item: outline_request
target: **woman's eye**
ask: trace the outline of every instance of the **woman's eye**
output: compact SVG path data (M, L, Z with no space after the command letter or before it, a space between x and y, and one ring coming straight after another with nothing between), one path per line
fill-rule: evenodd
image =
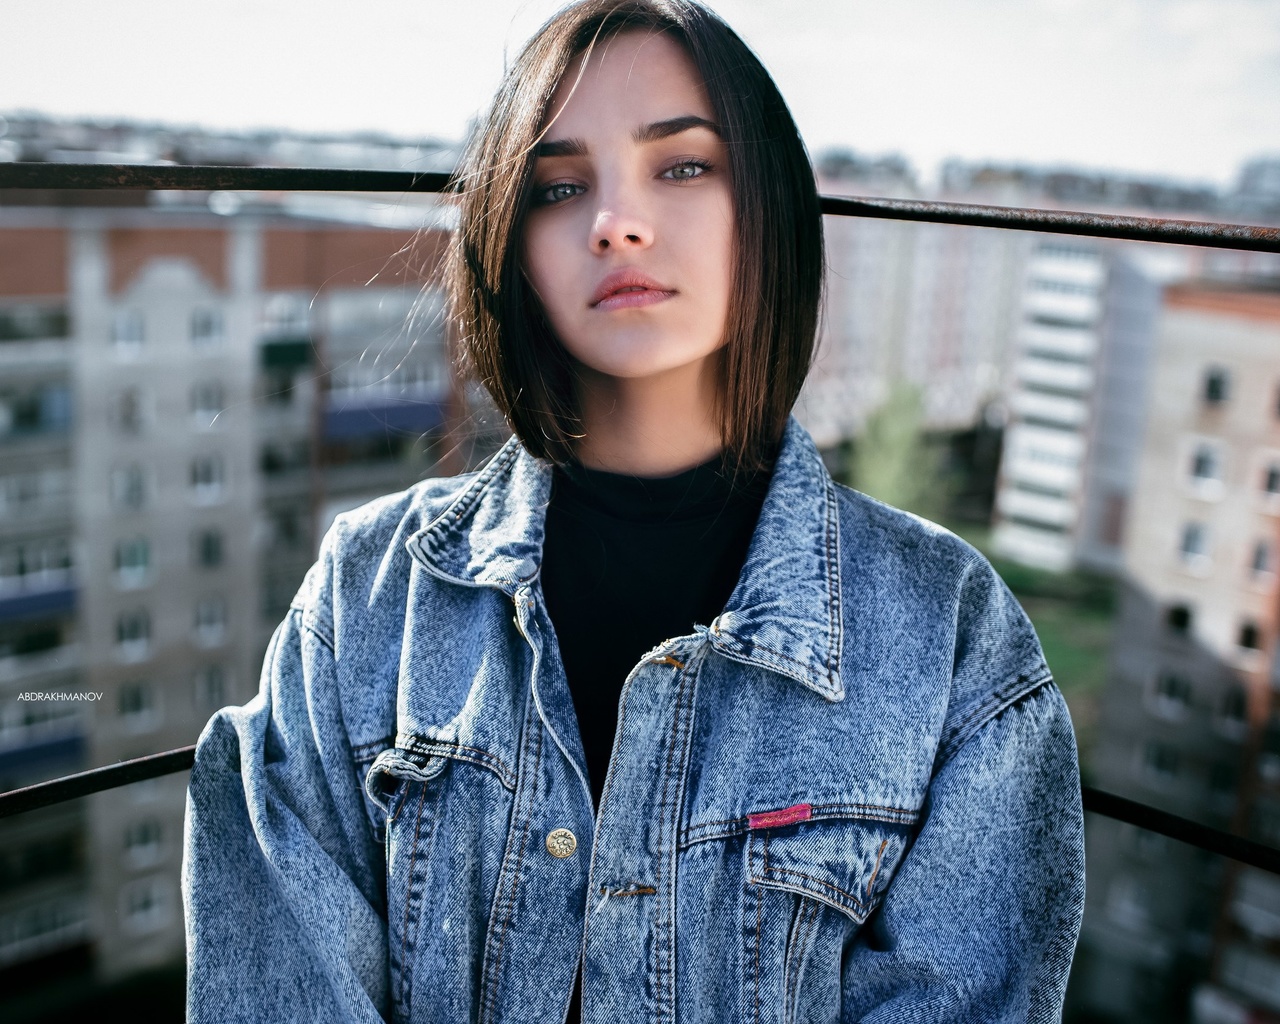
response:
M534 202L538 205L549 205L559 203L578 195L582 190L582 186L573 183L561 182L543 186L535 191Z
M663 172L662 176L672 180L683 181L691 180L701 176L710 170L710 165L700 160L688 160L677 164Z

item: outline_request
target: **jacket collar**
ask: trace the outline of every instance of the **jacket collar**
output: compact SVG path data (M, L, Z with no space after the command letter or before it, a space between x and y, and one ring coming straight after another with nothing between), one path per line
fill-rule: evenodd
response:
M836 702L844 697L840 668L842 625L838 505L834 484L808 432L793 415L788 421L770 483L740 577L724 611L702 632L717 651L733 660L771 669ZM435 575L465 586L494 586L509 594L536 578L541 561L546 510L551 494L552 464L533 456L513 436L450 502L446 509L406 542L410 553Z

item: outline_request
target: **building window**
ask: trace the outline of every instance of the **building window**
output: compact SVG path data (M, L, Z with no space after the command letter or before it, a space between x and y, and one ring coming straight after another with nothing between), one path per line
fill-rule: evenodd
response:
M115 421L120 430L127 433L138 433L142 428L144 419L142 394L139 388L131 387L119 393L116 398L115 407Z
M224 465L220 456L204 456L194 460L191 465L191 483L196 500L202 504L215 502L221 498L224 485Z
M1272 463L1265 469L1263 477L1263 490L1266 495L1271 496L1280 496L1280 463Z
M208 596L200 600L196 605L194 623L199 642L206 645L212 645L220 643L224 640L227 626L227 608L225 600L219 596Z
M1220 457L1216 446L1205 443L1200 443L1195 447L1192 457L1191 474L1194 481L1219 481L1221 477Z
M1239 771L1236 765L1224 762L1218 762L1211 765L1209 782L1210 790L1215 797L1228 798L1235 796L1239 783Z
M266 404L284 407L292 405L295 397L295 377L293 369L284 369L265 372L262 379L263 395L263 400Z
M64 538L55 537L0 545L0 591L31 591L46 590L67 585L70 581L72 564L70 543Z
M1240 628L1237 642L1239 647L1245 650L1259 650L1261 646L1261 635L1259 627L1253 622L1244 622Z
M197 308L191 314L191 339L194 345L200 347L213 346L221 343L224 337L223 320L221 312L217 309L205 308Z
M120 311L115 314L112 321L111 338L113 345L119 350L137 349L141 347L145 339L145 319L141 310L130 309Z
M1176 748L1159 742L1149 742L1144 749L1143 760L1144 771L1150 780L1159 783L1171 782L1177 778L1179 767L1179 754Z
M1113 923L1127 929L1140 930L1146 927L1149 921L1152 902L1150 889L1146 884L1132 877L1119 877L1112 882L1107 893L1106 906L1107 914Z
M126 731L135 733L150 731L159 724L160 716L155 689L149 681L132 681L123 684L118 691L118 710Z
M1165 615L1166 624L1172 632L1183 635L1190 634L1193 616L1190 608L1185 605L1177 604L1169 607Z
M194 697L197 710L203 713L209 713L224 706L229 701L229 686L226 669L222 664L214 663L202 667L197 672L194 679Z
M1165 672L1157 676L1154 687L1152 701L1153 710L1161 717L1177 719L1185 716L1190 706L1192 693L1191 685L1188 680L1174 673Z
M162 828L158 820L146 819L141 821L130 823L126 828L124 838L124 846L127 859L135 866L152 865L159 861L163 851L162 836Z
M150 618L146 610L138 609L119 614L116 629L117 646L121 656L126 660L140 660L148 656L150 639Z
M119 508L136 509L143 505L146 497L145 476L142 466L137 464L113 469L111 476L111 494L113 503Z
M1203 523L1191 522L1184 525L1180 542L1180 554L1183 561L1187 566L1199 570L1207 568L1209 560L1208 551L1209 546L1208 529Z
M1255 543L1250 561L1250 572L1255 577L1263 577L1275 573L1275 561L1274 548L1268 540L1260 539Z
M1203 381L1203 401L1209 405L1216 405L1224 403L1229 399L1230 379L1228 371L1221 367L1210 367L1205 373Z
M45 899L34 904L7 911L0 916L0 962L15 963L30 956L32 948L57 949L87 940L88 926L81 896Z
M149 544L144 536L117 542L115 549L114 564L117 582L121 587L136 587L146 582L149 568Z
M123 923L127 930L136 934L150 933L164 929L170 923L172 916L172 905L162 881L157 878L146 878L129 885L122 894Z
M1243 739L1247 730L1248 718L1248 709L1247 694L1242 687L1234 685L1224 690L1217 712L1217 723L1220 731L1231 738L1237 740Z
M202 568L215 568L222 564L224 555L223 542L223 537L220 531L212 530L199 531L194 538L194 560L196 565Z
M306 540L302 519L303 513L295 507L282 507L268 512L269 532L269 546L276 548L296 549L304 545Z
M216 381L201 381L192 386L191 398L192 413L197 425L203 428L211 427L225 406L223 387Z

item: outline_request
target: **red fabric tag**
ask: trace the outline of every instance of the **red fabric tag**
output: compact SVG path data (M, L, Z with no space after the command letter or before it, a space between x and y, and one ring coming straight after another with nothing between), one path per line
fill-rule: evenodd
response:
M750 814L748 818L749 829L779 827L807 820L811 817L811 805L807 803L802 803L778 810Z

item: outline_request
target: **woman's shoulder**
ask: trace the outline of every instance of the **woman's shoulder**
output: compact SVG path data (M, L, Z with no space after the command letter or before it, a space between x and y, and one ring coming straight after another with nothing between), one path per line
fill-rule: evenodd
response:
M913 513L894 507L840 483L834 483L838 502L842 562L854 568L873 568L903 583L914 582L932 587L950 588L983 583L998 583L999 578L987 558L974 546L947 528ZM894 574L895 569L907 575Z
M1014 703L1053 683L1039 641L1028 616L988 559L970 543L940 525L885 504L839 484L841 579L846 618L857 627L848 631L854 644L896 651L895 659L920 657L922 672L900 677L902 686L921 686L917 699L942 699L947 707L943 746L961 742L977 727Z

